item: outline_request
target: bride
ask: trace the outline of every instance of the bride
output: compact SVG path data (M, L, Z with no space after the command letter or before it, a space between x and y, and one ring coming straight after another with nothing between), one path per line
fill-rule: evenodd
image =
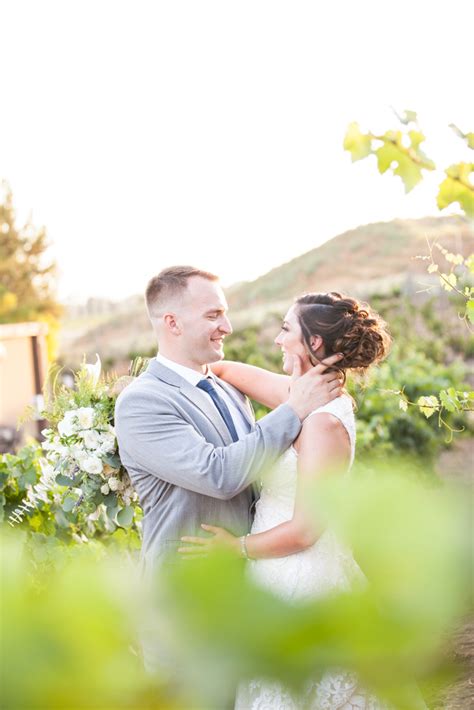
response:
M345 392L339 397L311 413L304 422L298 438L279 460L263 483L251 532L238 539L224 529L204 524L202 528L213 535L209 538L183 537L183 542L194 544L180 549L183 554L192 554L217 544L228 544L250 561L252 577L260 584L286 600L302 600L349 588L355 579L364 577L349 551L339 544L330 531L317 526L304 505L304 484L330 471L347 471L352 464L355 448L355 424L352 398ZM211 365L213 372L255 400L273 409L287 400L289 380L294 371L303 373L331 354L340 352L345 356L337 365L345 377L348 370L362 372L385 357L391 342L384 321L368 307L351 298L334 293L313 293L300 297L288 311L275 342L282 349L284 376L245 364L226 361ZM265 708L292 710L302 707L321 710L381 709L382 705L372 696L359 687L356 676L350 672L335 670L325 674L317 681L308 685L302 697L291 695L282 685L261 679L240 686L236 702L236 710L254 710Z

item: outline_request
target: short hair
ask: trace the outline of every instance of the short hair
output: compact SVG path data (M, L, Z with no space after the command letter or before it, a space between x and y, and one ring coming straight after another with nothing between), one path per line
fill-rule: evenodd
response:
M191 277L200 277L212 281L218 281L219 277L209 272L205 271L189 266L173 266L163 270L157 275L151 278L147 286L145 294L146 305L150 318L158 317L160 310L167 301L172 298L178 296L187 288L188 282Z

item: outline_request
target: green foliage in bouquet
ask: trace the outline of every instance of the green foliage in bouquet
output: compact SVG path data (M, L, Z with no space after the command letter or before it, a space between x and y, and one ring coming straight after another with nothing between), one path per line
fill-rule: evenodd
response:
M45 389L46 407L41 416L49 422L49 427L42 432L45 440L42 444L21 450L17 456L7 455L0 457L0 468L10 505L16 502L16 507L9 511L9 521L12 526L22 523L35 532L86 542L91 538L113 538L116 542L124 541L117 528L128 529L133 533L126 537L129 545L138 546L140 514L137 495L120 460L113 424L115 399L119 393L144 367L146 361L140 360L133 363L130 376L118 379L102 377L100 359L94 365L84 364L76 374L73 388L59 383L59 371L52 371Z

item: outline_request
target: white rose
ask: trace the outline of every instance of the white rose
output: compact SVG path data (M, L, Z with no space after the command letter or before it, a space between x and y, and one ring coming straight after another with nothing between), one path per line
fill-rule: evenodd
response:
M94 409L91 407L83 407L76 410L77 420L81 429L89 429L92 427L94 418Z
M80 465L83 460L87 458L88 454L81 444L74 444L69 447L68 454Z
M110 490L115 491L119 490L119 489L121 485L119 480L115 477L110 477L108 480L108 484L110 488Z
M80 434L79 434L83 440L85 445L88 449L97 449L100 444L100 438L98 433L94 430L83 430Z
M106 482L105 484L101 486L100 490L103 495L107 495L110 493L110 489L108 484Z
M105 454L110 453L114 451L116 446L116 439L114 434L106 433L101 435L102 442L100 446L101 452Z
M71 410L66 412L62 420L58 424L58 431L61 436L70 436L75 433L77 429L76 420L76 412L79 410Z
M93 474L98 474L102 473L103 467L102 461L98 457L94 456L87 456L82 460L80 465L82 470L88 473Z

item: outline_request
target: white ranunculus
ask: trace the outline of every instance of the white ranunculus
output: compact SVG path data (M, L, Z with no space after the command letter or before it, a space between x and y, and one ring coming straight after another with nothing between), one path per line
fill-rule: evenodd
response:
M108 483L110 490L115 491L119 490L121 485L119 480L115 477L111 477L108 479Z
M62 420L58 424L58 431L61 436L70 436L77 431L76 416L76 412L79 410L71 410L66 412Z
M101 438L96 430L86 429L79 434L83 440L85 445L88 449L92 449L94 450L98 448L101 444Z
M108 484L106 482L105 484L101 486L100 490L103 495L107 495L110 493L110 489Z
M78 409L77 408L76 413L77 419L80 429L89 429L92 427L94 419L94 409L91 407L82 407Z
M80 465L82 470L88 473L93 474L98 474L102 473L103 467L102 461L98 457L94 456L88 456L81 460Z
M116 446L116 439L114 434L108 432L101 434L101 442L100 447L101 453L105 454L110 453L114 451Z
M84 459L88 457L88 453L81 444L74 444L69 447L69 454L76 462L80 464Z

